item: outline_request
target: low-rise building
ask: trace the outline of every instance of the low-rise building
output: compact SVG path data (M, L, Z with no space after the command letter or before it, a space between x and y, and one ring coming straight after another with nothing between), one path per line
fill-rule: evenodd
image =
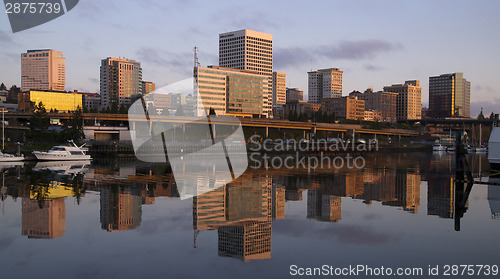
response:
M356 97L361 100L365 100L365 110L370 111L379 111L381 115L381 119L378 121L393 122L397 121L396 115L397 101L398 93L381 91L374 92L373 89L369 88L363 93L355 91L348 95L352 97Z
M286 88L286 102L290 102L294 101L303 100L303 91L302 91L297 88Z
M155 91L156 89L155 83L147 81L142 81L142 94L147 94Z
M365 110L364 115L364 120L367 121L374 121L378 122L383 121L382 113L380 111L374 110Z
M53 110L62 111L74 111L79 108L83 108L83 95L74 92L70 93L62 91L51 91L29 90L30 91L23 92L19 94L18 99L19 110L22 111L27 112L31 111L33 105L37 105L41 102L44 106L47 111Z
M81 94L83 97L83 103L84 107L88 109L88 110L96 108L99 109L101 106L101 101L100 94L96 93L80 92L76 90L75 89L74 93Z
M300 100L296 100L298 101L287 102L287 103L284 108L284 114L285 116L289 114L294 111L298 114L296 115L305 114L310 114L318 111L322 108L320 104L310 103L306 101Z
M330 115L333 114L336 120L342 120L346 119L355 120L364 120L365 116L365 100L359 100L357 97L347 96L339 98L324 98L322 101L322 110Z

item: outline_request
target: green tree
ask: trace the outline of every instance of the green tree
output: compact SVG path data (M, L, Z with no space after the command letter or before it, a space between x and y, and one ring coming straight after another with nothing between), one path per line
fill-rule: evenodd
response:
M48 129L50 125L50 120L47 112L43 103L39 102L38 104L34 104L33 109L33 113L30 119L29 132L29 137L32 139L45 140L46 138Z
M485 118L483 114L483 110L481 107L481 110L477 118L479 120L484 120Z
M83 120L82 111L80 107L78 107L72 114L70 120L64 124L62 134L63 139L66 140L72 140L75 142L80 143L83 138L85 137L83 129Z
M492 120L496 119L495 118L495 114L493 111L490 115L489 119Z
M86 106L85 104L83 107L83 113L89 113L89 110Z
M7 89L4 83L1 83L0 86L0 91L7 91Z
M18 103L18 94L22 91L15 85L13 85L8 91L7 99L7 103Z
M119 110L118 105L116 102L114 102L111 104L110 113L114 114L118 114Z
M300 115L298 117L298 121L303 122L307 122L308 118L308 115L304 113L300 113Z
M124 104L121 104L120 108L119 109L119 114L127 114L127 110Z

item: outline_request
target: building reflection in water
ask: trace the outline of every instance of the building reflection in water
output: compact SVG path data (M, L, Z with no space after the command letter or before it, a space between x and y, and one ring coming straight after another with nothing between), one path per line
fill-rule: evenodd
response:
M420 192L421 178L420 174L411 173L406 170L397 170L395 178L396 185L395 190L395 199L391 201L383 202L383 205L393 206L400 207L405 211L413 213L417 213L420 202Z
M101 228L110 232L119 231L125 231L134 229L140 226L142 215L142 207L141 209L142 200L141 196L134 193L134 189L126 188L122 190L117 190L116 188L106 187L100 188L100 212Z
M428 215L434 215L438 216L442 218L454 218L455 214L455 180L452 174L444 174L441 173L437 174L428 176L428 196L427 207Z
M338 222L341 218L341 198L337 196L329 195L322 195L320 190L308 190L307 195L307 218L312 218L321 221L334 222Z
M76 195L73 187L67 187L66 184L56 180L47 182L42 179L40 180L34 180L34 185L31 185L29 191L29 198L27 195L22 198L22 234L31 238L52 239L58 237L62 237L66 229L66 220L65 197L71 197Z
M27 197L22 197L22 234L31 238L52 239L58 237L62 237L66 229L66 218L65 201L62 197L57 199L41 201L31 199Z
M193 198L193 225L196 235L199 231L208 230L218 230L218 256L233 257L245 261L256 259L265 259L271 257L271 243L272 229L271 220L276 219L281 219L285 217L285 189L277 184L273 184L271 177L253 172L247 172L231 183L212 191Z
M488 199L491 212L492 219L499 220L500 220L500 186L489 185L488 188Z
M267 259L271 258L271 242L272 228L271 221L246 221L231 225L218 227L218 256L237 258L244 261L260 259Z

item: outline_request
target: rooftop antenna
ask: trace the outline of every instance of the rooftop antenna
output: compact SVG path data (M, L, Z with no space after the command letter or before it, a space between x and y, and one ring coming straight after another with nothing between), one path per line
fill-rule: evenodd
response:
M194 67L199 67L200 65L198 58L198 51L199 49L196 45L193 50L194 52Z

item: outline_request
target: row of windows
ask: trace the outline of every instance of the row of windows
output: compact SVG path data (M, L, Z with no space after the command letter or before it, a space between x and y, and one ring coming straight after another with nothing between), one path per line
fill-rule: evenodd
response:
M239 77L245 78L249 78L249 74L243 73L232 72L221 70L215 70L199 69L198 72L201 73L216 74L229 76L230 78ZM257 78L256 76L255 78Z
M48 57L49 55L49 53L45 53L31 54L27 55L25 52L23 55L23 57Z

